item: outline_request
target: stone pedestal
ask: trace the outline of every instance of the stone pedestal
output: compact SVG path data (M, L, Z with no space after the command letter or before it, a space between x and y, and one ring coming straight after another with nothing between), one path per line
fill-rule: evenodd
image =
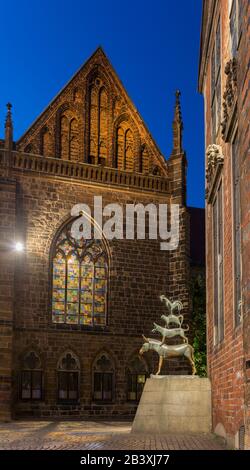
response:
M132 428L132 432L154 433L175 433L202 432L206 433L211 432L211 386L209 378L201 378L194 376L151 376L146 382L133 424Z

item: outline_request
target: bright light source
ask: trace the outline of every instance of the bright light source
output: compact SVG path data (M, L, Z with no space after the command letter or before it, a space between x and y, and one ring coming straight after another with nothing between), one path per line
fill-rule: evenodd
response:
M24 249L24 247L22 243L21 242L17 242L15 245L15 250L18 252L22 252Z

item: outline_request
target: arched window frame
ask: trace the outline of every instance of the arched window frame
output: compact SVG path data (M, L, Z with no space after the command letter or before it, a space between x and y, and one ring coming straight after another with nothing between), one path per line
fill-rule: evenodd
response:
M77 357L72 351L68 350L62 354L58 362L57 367L57 398L59 402L70 403L78 403L80 396L80 363Z
M77 122L78 130L78 140L79 138L79 124L78 119L74 116L67 116L66 112L61 114L60 119L60 156L62 159L62 143L61 138L62 140L61 127L61 123L63 118L67 119L67 127L66 134L67 143L68 145L66 150L68 158L67 159L72 161L72 157L71 146L73 139L77 136L72 135L72 124L75 120ZM78 159L79 157L79 141L78 143Z
M139 165L141 142L140 135L136 124L128 113L124 112L118 116L113 125L113 131L112 162L112 166L122 171L126 171L133 172L137 169L138 170ZM122 129L124 133L129 129L131 131L133 138L133 157L132 161L133 161L131 169L125 168L124 161L124 151L125 145L123 145L123 161L122 165L118 168L118 133L119 129ZM125 141L125 135L124 138Z
M31 350L25 353L21 362L20 381L20 399L23 401L42 401L44 393L44 375L43 371L42 364L40 357L34 350Z
M88 159L89 163L96 164L104 164L108 159L108 144L109 138L108 134L109 122L109 92L105 82L104 82L102 78L97 75L94 79L92 79L88 87L88 100L89 98L88 107L88 146L89 152ZM104 91L107 97L106 118L106 124L107 130L106 143L107 152L106 157L102 157L100 150L103 143L103 139L101 133L101 96ZM91 142L93 138L91 134L91 118L92 94L94 90L97 96L96 108L97 106L96 113L97 122L96 131L96 150L95 155L91 155Z
M134 402L138 403L140 399L146 380L148 376L148 368L147 364L144 359L140 359L135 355L128 364L126 368L127 390L127 401Z
M65 299L64 321L53 321L53 263L58 246L62 237L66 231L74 245L74 240L70 237L69 232L71 226L75 219L72 219L64 224L57 232L52 243L50 255L50 281L51 287L50 291L51 305L51 320L53 325L67 325L70 327L92 328L97 329L106 327L108 323L108 303L109 281L109 273L110 257L108 245L106 239L98 240L93 239L85 241L82 238L75 246L75 248L79 249L79 242L81 250L83 246L83 252L81 257L82 261L89 252L89 248L95 247L95 243L100 252L93 258L95 267L101 257L105 260L105 269L106 271L105 282L106 280L105 289L104 310L103 321L98 323L95 319L95 314L92 307L91 317L92 321L87 323L80 321L80 312L78 315L78 322L74 323L67 321L66 301ZM61 252L60 247L57 252ZM86 246L84 247L84 242L86 242ZM67 273L65 269L65 277ZM95 291L92 292L95 296ZM70 255L73 252L69 252ZM65 280L66 285L67 280ZM93 305L94 307L94 300Z
M118 169L118 143L119 145L118 136L120 130L124 131L123 132L122 153L122 166L121 170L128 171L133 171L134 169L135 157L135 148L134 135L132 129L130 128L129 123L123 122L118 126L117 125L116 134L116 166ZM130 134L131 132L133 141L132 144L132 150L133 154L132 161L132 167L130 170L128 167L128 157L127 153L130 146L128 147L129 142L128 137L129 132Z
M94 402L111 403L114 401L115 391L115 367L114 362L111 357L106 351L101 351L103 352L99 353L94 362L92 368L92 392Z
M35 154L33 145L34 144L30 143L26 145L24 149L24 153L28 153L33 154L34 152Z
M49 128L46 126L44 126L41 131L40 134L40 154L44 156L49 156L49 157L53 156L53 146L52 135ZM45 135L48 135L50 142L48 154L45 154L48 152L45 152L45 144L44 139Z
M149 173L150 163L149 150L146 144L143 144L141 147L139 163L139 172L144 174L148 174Z
M74 103L65 102L62 106L58 108L55 118L55 130L56 128L55 137L55 156L61 159L70 160L69 155L70 157L70 124L72 120L76 119L78 127L78 157L75 161L80 161L82 151L83 151L80 137L82 130L82 119L80 111L80 107L79 103L72 102ZM62 152L61 133L61 121L64 116L67 120L67 139L68 143L67 150L67 158L63 158Z

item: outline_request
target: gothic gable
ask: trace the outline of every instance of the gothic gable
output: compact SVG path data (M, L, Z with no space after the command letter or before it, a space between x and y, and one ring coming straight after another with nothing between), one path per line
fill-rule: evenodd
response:
M155 143L138 112L130 99L102 49L98 48L90 58L80 69L18 141L16 148L20 151L68 160L112 167L116 167L121 170L141 173L167 175L167 164Z

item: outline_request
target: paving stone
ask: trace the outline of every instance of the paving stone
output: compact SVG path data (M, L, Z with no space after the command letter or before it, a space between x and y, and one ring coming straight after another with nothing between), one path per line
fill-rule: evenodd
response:
M131 427L131 423L125 422L88 422L84 421L68 422L41 422L31 421L29 422L16 422L0 424L0 450L223 450L224 447L221 441L212 434L168 434L164 435L146 434L130 434Z

